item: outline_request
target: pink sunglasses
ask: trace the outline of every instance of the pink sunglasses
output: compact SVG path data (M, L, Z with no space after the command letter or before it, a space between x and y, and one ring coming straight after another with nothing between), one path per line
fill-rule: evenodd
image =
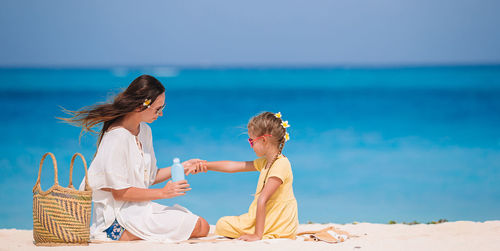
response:
M253 147L255 141L259 139L264 137L269 136L271 137L273 135L266 134L261 136L260 136L254 139L250 138L248 138L249 144L250 142L251 147Z

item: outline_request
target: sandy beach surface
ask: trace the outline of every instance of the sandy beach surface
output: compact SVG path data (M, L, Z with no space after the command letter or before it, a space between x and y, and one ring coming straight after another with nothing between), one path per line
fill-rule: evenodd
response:
M302 224L299 228L299 232L303 231L318 230L329 226L333 226L357 236L337 244L305 241L301 238L294 240L277 239L273 240L263 240L255 242L247 242L235 240L228 240L216 242L167 244L143 241L102 243L92 243L88 246L37 247L33 243L32 230L0 229L0 250L41 250L46 249L69 250L119 250L123 251L142 250L228 250L314 250L378 250L382 251L395 250L409 251L414 250L471 250L475 251L484 250L500 250L500 221L473 222L467 221L458 221L439 224L419 224L415 225L358 223L354 224ZM213 225L210 232L213 233Z

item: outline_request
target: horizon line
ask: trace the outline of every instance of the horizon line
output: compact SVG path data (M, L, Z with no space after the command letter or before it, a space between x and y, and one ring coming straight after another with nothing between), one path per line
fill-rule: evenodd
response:
M66 65L0 65L0 70L13 69L59 69L63 70L68 69L119 69L123 68L130 69L139 69L144 68L148 69L155 68L188 69L387 69L410 68L431 68L476 67L500 67L500 62L493 62L489 63L416 63L398 64L394 63L382 64L163 64L121 65Z

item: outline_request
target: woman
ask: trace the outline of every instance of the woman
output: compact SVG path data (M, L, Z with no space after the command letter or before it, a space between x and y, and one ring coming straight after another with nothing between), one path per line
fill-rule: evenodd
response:
M134 80L125 91L117 95L112 103L97 105L77 111L67 111L72 117L62 119L82 128L82 131L91 131L94 126L102 123L102 128L99 134L97 151L88 171L88 180L93 192L94 215L90 231L92 239L129 241L142 239L147 240L171 242L185 240L189 238L208 236L209 226L206 220L193 214L188 210L178 205L171 207L152 202L152 200L171 198L183 195L190 190L189 185L186 180L175 182L169 181L163 188L151 189L151 185L165 181L171 177L171 167L157 169L153 147L151 129L146 123L153 123L158 117L163 115L162 111L165 106L165 89L161 83L152 76L142 75ZM182 163L187 168L200 164L199 160L194 159ZM80 190L84 189L85 184L82 180Z

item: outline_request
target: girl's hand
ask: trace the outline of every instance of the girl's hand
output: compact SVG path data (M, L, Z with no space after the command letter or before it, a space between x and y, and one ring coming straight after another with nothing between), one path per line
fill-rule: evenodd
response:
M162 189L163 197L166 198L171 198L179 196L185 195L186 192L190 190L189 185L186 180L176 181L178 182L173 182L170 180Z
M207 172L206 160L195 159L191 159L182 163L183 167L184 165L184 170L186 175L192 174L196 174L200 172Z
M260 240L263 238L255 234L246 234L241 236L237 239L239 240L250 241L255 241Z

